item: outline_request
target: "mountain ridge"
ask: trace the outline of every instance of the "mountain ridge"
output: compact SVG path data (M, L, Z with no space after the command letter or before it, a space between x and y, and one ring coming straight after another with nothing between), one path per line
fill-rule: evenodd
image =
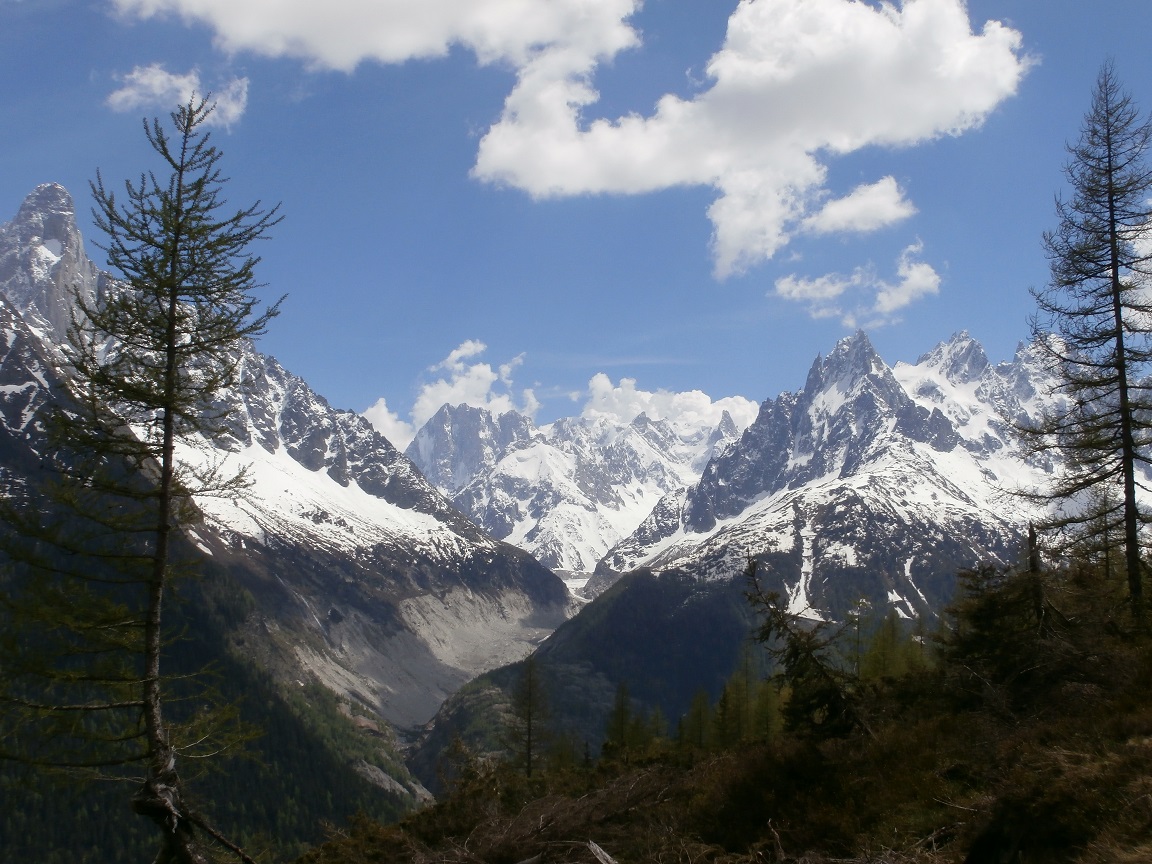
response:
M1013 361L993 367L977 342L961 330L913 363L887 367L865 334L860 331L839 341L829 355L816 357L802 389L763 402L759 416L735 444L710 462L698 482L675 499L664 500L631 538L624 540L605 556L589 588L599 592L619 574L638 568L689 570L709 579L740 572L747 557L780 556L781 582L796 610L841 616L848 605L835 583L867 569L868 599L879 606L889 605L907 615L937 612L950 596L949 579L927 572L927 562L945 556L954 570L984 560L1007 562L1015 553L1027 509L1007 496L1011 486L1040 483L1047 472L1022 461L1011 425L1039 409L1044 373L1023 346ZM897 555L896 548L923 549L930 536L940 541L936 552L918 561L916 553ZM923 591L915 574L922 573L937 587ZM881 551L878 537L889 537L889 551Z
M607 549L630 533L665 493L689 485L712 454L724 448L740 430L726 409L715 424L700 422L675 424L666 419L655 419L642 412L627 422L603 415L567 417L537 428L528 417L513 411L499 413L466 405L444 405L421 427L405 452L454 504L498 537L520 546L556 572L590 573Z
M225 424L219 436L180 446L178 458L193 465L223 458L235 468L248 467L255 482L243 499L207 498L197 502L205 521L187 532L203 553L230 567L247 590L271 603L246 624L247 639L264 639L268 656L283 680L313 676L342 696L404 729L424 723L448 694L481 671L522 657L574 609L562 582L521 550L493 539L454 508L399 451L354 411L337 411L303 381L248 344L239 351L243 385L221 396ZM59 184L43 184L26 198L13 221L0 226L0 325L3 329L4 431L13 471L25 469L43 443L37 436L35 410L55 398L55 369L64 367L60 348L72 315L71 291L92 300L114 283L86 257L70 194ZM467 649L449 644L451 632L470 633Z
M874 623L894 614L923 633L952 600L960 571L983 564L1009 565L1021 560L1029 510L1010 491L1045 480L1052 464L1023 460L1013 427L1051 401L1047 373L1028 346L1020 346L1013 360L993 365L970 335L961 330L910 364L886 365L863 331L846 337L812 363L803 388L763 401L757 418L732 443L713 455L696 482L666 494L632 534L607 551L584 590L593 599L534 653L540 672L561 693L554 723L577 740L601 741L605 717L593 717L566 694L585 691L599 705L611 705L612 693L622 683L638 704L672 718L683 716L701 687L715 700L739 661L755 625L742 580L750 558L757 562L761 590L779 594L792 615L844 622L855 616ZM449 698L410 763L430 783L435 744L457 734L483 748L484 713L466 710ZM509 701L520 672L515 667L484 675L489 705Z

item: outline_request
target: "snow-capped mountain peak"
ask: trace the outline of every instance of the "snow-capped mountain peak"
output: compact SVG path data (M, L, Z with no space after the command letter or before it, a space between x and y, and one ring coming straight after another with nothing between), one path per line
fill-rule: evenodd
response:
M0 226L0 282L7 300L29 325L42 332L53 343L62 345L71 319L72 300L69 292L78 291L90 301L108 280L85 255L83 241L76 223L73 199L63 186L49 182L38 187L24 200L14 220Z
M735 444L713 457L698 482L679 495L666 497L634 534L607 553L590 588L601 591L618 574L640 567L693 573L699 578L734 578L751 555L770 565L796 612L840 616L852 599L845 588L908 615L938 610L947 599L956 570L982 559L1008 560L1017 550L1022 506L1007 491L1039 482L1037 468L1022 461L1011 427L1018 418L1035 411L1046 390L1042 370L1030 363L1027 350L1010 362L992 367L981 346L966 333L958 333L912 364L885 365L864 333L857 332L814 361L803 389L763 403L758 417Z
M503 455L513 448L532 440L538 433L529 419L515 410L497 414L487 409L465 405L445 405L439 409L418 431L407 449L407 455L419 466L428 480L450 496L459 492L479 475L491 470Z
M187 530L187 538L237 577L258 601L245 632L293 681L313 677L393 722L407 726L426 722L449 692L482 671L518 659L573 611L562 582L522 551L492 538L452 506L402 454L355 412L337 410L303 381L246 342L237 349L242 384L219 395L223 427L208 440L183 442L177 457L189 465L224 465L227 471L246 469L254 484L238 499L207 497L197 502L205 519ZM37 464L45 443L35 421L37 410L59 395L56 375L77 292L91 300L114 282L87 258L69 193L57 184L45 184L28 196L14 221L0 225L0 469L15 474Z
M965 331L963 330L956 333L949 339L939 344L931 351L919 357L915 365L924 369L935 369L949 381L958 385L965 385L982 377L990 364L988 358L982 346Z
M663 495L693 482L708 459L734 439L739 429L726 411L715 426L695 418L655 418L644 412L626 421L612 414L595 413L563 418L538 428L516 412L495 415L486 409L462 406L444 406L419 431L405 453L461 509L497 536L521 546L554 570L588 574L607 549L632 532Z
M835 390L846 394L859 387L862 382L873 376L885 377L889 371L877 353L866 333L858 329L853 335L839 340L827 357L817 356L810 370L803 391L810 394Z

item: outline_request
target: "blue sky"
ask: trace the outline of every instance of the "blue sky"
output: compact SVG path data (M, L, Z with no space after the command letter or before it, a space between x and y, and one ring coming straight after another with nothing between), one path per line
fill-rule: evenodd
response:
M110 184L153 167L139 119L165 113L192 88L216 94L221 123L214 131L235 203L281 202L285 220L260 250L268 296L289 295L261 346L339 407L366 411L398 444L443 400L531 410L540 422L583 411L714 411L798 389L813 358L862 325L887 361L910 360L964 328L1001 361L1026 337L1032 287L1048 278L1039 235L1051 226L1067 140L1075 138L1099 67L1108 58L1139 103L1152 109L1152 4L1144 0L909 0L901 5L829 0L195 0L0 0L0 221L9 218L38 183L57 181L71 189L90 244L88 182L99 168Z

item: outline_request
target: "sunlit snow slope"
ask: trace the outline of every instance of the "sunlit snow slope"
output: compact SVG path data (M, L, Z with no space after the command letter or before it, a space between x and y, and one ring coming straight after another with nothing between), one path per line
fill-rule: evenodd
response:
M609 551L590 587L598 592L622 573L639 567L686 572L704 580L738 578L750 556L764 561L776 588L786 592L794 612L837 617L860 598L907 616L936 612L950 598L957 570L984 561L1015 561L1028 510L1011 492L1043 482L1050 466L1024 463L1011 430L1012 424L1036 413L1048 388L1039 364L1024 347L1011 362L992 366L977 342L960 332L912 365L886 366L862 331L839 342L828 356L816 358L803 389L763 403L759 416L735 445L712 459L697 484L662 501L634 534Z
M556 572L590 573L607 550L633 531L665 494L694 483L709 458L736 438L740 430L727 411L715 427L698 421L654 420L643 414L626 423L602 416L565 418L540 428L515 411L496 415L484 408L445 405L420 430L405 452L459 508L496 536L522 547Z
M243 385L224 395L228 426L222 434L179 451L186 463L222 462L227 470L247 469L253 484L240 499L204 498L198 502L206 519L188 530L192 540L220 566L228 568L257 600L257 609L243 625L244 650L290 681L303 681L312 676L397 725L409 726L425 722L449 693L480 672L522 657L570 614L570 601L562 582L523 551L496 540L457 511L402 454L355 412L335 410L303 381L248 345L242 350ZM37 446L35 411L54 395L50 386L71 311L71 290L94 298L111 283L86 257L67 190L48 183L30 194L12 222L0 226L0 390L6 451L26 450L33 462Z

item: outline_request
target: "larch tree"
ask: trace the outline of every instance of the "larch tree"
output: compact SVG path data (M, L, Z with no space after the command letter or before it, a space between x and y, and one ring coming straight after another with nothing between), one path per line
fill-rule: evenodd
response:
M34 748L27 761L69 769L121 772L139 765L132 809L156 824L162 838L156 863L200 864L209 860L202 838L207 835L247 862L249 857L215 830L189 800L179 769L186 757L216 748L217 722L199 695L189 704L189 683L166 675L161 666L169 640L164 613L175 579L189 563L176 551L178 531L196 518L195 496L240 494L248 479L211 456L209 443L224 421L221 395L239 384L239 362L245 341L262 333L280 304L260 310L254 271L259 260L248 249L278 222L277 207L231 209L222 195L221 155L205 129L214 107L207 99L194 97L170 115L171 124L145 120L144 132L163 169L124 183L121 198L98 176L92 185L95 223L104 236L100 246L117 281L97 297L77 296L61 374L64 392L44 421L53 447L44 460L54 481L29 511L43 521L16 550L3 612L21 633L3 646L18 657L7 661L1 696L12 711L18 742ZM206 454L186 462L179 459L181 442Z
M547 741L547 723L548 709L540 670L535 655L530 655L522 662L521 673L513 688L510 719L506 731L507 746L512 753L515 763L522 767L526 777L531 778L542 757Z
M774 678L782 688L787 687L788 697L783 708L783 718L788 729L799 734L819 738L842 737L858 727L868 728L858 710L858 678L847 669L836 649L842 627L829 634L829 622L807 620L789 610L786 600L777 592L763 590L759 578L760 562L751 557L744 572L748 587L746 597L761 618L754 639L765 647L767 655L775 665Z
M678 739L683 748L704 750L712 746L712 712L709 695L705 689L700 689L694 696L687 713L681 718Z
M1051 518L1039 524L1074 546L1119 536L1130 604L1137 621L1143 617L1141 528L1149 519L1139 503L1152 445L1152 382L1148 377L1152 354L1152 174L1147 162L1152 127L1121 87L1111 62L1101 68L1077 143L1068 145L1069 159L1065 168L1071 196L1056 198L1057 227L1042 238L1052 271L1048 286L1033 292L1038 310L1031 321L1034 339L1056 380L1057 407L1021 430L1026 448L1033 456L1054 453L1060 457L1059 469L1051 485L1031 495L1034 500L1054 505Z
M634 742L631 734L633 729L635 717L633 710L631 697L627 686L623 681L617 684L612 710L606 722L606 732L603 750L620 757L627 763L630 748Z

